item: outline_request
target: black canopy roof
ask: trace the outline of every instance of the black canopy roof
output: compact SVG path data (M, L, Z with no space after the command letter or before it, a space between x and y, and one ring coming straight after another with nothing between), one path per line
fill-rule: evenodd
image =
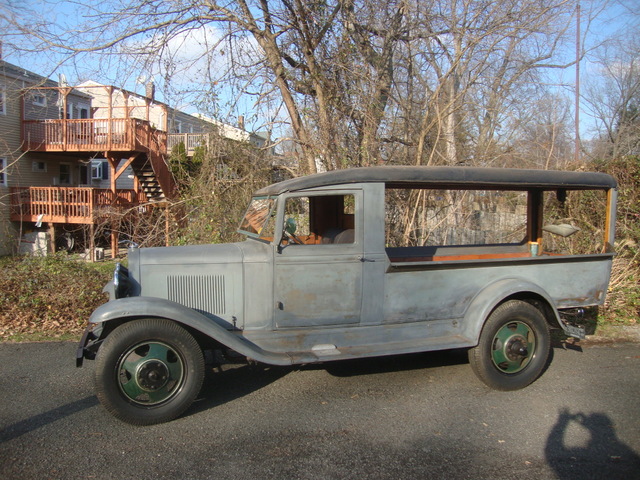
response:
M454 188L523 190L539 188L548 190L557 189L607 189L616 188L617 184L614 178L604 173L564 171L496 168L399 166L384 166L380 167L367 167L338 170L291 179L268 186L255 193L259 195L276 195L281 193L334 185L357 183L385 183L388 188Z

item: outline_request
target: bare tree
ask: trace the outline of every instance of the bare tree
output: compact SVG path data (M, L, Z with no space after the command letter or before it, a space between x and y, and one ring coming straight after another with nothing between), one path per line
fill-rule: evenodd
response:
M591 116L595 119L598 137L593 154L601 158L610 159L625 155L640 155L640 43L636 36L627 36L623 39L610 41L599 49L594 61L597 66L599 75L589 81L585 89L585 97Z
M481 1L469 0L395 0L388 2L369 0L327 0L322 2L295 0L237 0L231 3L212 0L147 0L124 4L75 2L86 10L84 23L72 29L39 19L12 18L13 31L33 39L32 44L62 52L77 58L96 51L110 58L133 60L140 66L162 73L168 90L182 68L201 81L191 83L203 101L220 102L220 85L227 90L227 101L234 105L241 97L266 110L269 124L281 121L289 125L300 154L301 171L313 172L321 162L326 168L391 163L488 165L516 134L506 128L527 99L522 97L543 81L542 72L568 66L571 62L557 61L557 54L573 21L576 0ZM185 60L187 45L195 52Z
M415 163L467 163L486 164L493 153L492 146L499 139L498 130L518 105L520 91L541 81L540 72L553 68L563 68L569 64L555 61L558 48L564 40L575 3L566 1L543 0L528 2L502 1L498 2L454 1L441 0L434 3L432 9L417 3L415 15L419 24L416 37L415 55L422 58L426 68L421 72L425 91Z
M556 94L548 94L538 99L530 99L527 107L516 117L512 119L517 125L511 128L518 133L510 144L510 148L504 150L501 156L505 165L519 166L530 168L553 169L565 169L573 160L573 132L571 102L569 98Z

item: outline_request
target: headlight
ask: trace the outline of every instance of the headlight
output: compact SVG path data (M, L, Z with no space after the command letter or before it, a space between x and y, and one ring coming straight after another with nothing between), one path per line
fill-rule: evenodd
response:
M114 271L113 280L115 298L121 298L125 297L129 295L129 276L128 269L121 264L117 263Z

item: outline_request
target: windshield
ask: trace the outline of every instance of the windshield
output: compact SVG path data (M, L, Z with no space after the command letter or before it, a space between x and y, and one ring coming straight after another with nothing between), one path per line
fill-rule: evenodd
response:
M267 197L256 197L252 199L239 228L239 231L254 237L258 237L270 241L273 239L274 224L273 218L275 215L275 199Z

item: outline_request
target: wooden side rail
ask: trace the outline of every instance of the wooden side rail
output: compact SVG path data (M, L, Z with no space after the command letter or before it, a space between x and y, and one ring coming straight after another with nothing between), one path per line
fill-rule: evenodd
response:
M514 252L510 253L494 253L476 254L454 255L440 255L416 257L390 257L390 262L395 263L425 262L432 261L456 261L479 260L504 259L511 258L524 258L531 257L530 252L519 252L517 253Z
M505 259L516 258L527 258L532 256L530 245L526 242L521 244L489 245L440 246L395 247L385 249L391 263L431 262L434 261L460 261Z

